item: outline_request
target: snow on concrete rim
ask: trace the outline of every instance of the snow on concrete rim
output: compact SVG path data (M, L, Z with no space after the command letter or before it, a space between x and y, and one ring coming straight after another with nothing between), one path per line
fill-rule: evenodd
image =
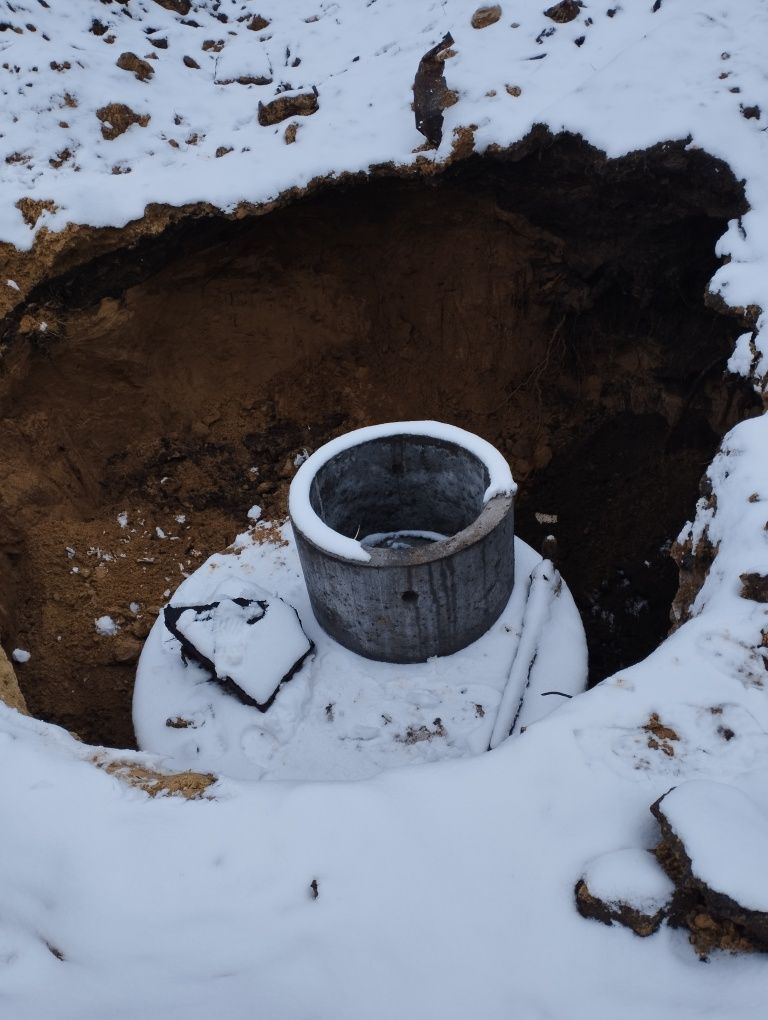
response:
M497 495L513 495L517 490L509 465L500 452L488 442L471 432L449 424L428 420L385 423L357 429L332 440L313 453L299 468L291 484L289 498L289 513L296 528L314 544L327 552L347 559L368 562L372 557L359 540L343 536L325 524L312 508L310 494L312 481L321 468L336 456L353 447L379 439L397 435L415 435L446 441L462 447L478 458L488 470L489 484L484 494L484 504Z

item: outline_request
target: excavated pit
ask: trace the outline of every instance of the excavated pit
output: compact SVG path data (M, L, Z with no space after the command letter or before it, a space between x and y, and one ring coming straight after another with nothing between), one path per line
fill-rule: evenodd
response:
M576 138L549 136L516 152L471 158L432 178L379 177L342 183L262 217L185 220L160 235L44 282L3 326L0 470L0 635L5 648L26 647L33 657L17 671L31 711L94 742L133 747L130 707L134 666L144 637L169 590L245 527L247 509L259 503L266 517L283 515L296 455L350 429L378 421L429 417L449 421L484 436L507 456L518 481L517 532L536 547L549 532L558 536L561 569L580 606L588 636L592 682L646 655L665 636L678 576L668 546L695 507L699 481L724 432L758 408L748 387L724 376L726 360L742 324L705 305L704 290L718 263L713 250L729 219L746 211L743 192L723 163L674 143L611 162ZM108 614L120 628L116 636L100 635L94 621Z

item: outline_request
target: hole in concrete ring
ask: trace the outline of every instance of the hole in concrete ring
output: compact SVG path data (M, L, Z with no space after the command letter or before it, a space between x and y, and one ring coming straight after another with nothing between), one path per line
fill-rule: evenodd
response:
M371 548L403 549L433 543L457 534L469 526L480 514L489 478L487 469L480 459L461 446L428 437L390 436L353 446L337 455L320 467L312 482L310 500L313 510L328 527Z
M411 590L407 590L402 593L401 597L404 602L412 603L416 603L418 600L418 593Z

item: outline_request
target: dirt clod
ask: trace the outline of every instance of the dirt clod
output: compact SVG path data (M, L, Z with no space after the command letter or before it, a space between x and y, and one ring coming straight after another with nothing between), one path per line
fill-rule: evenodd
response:
M151 119L149 114L138 115L128 105L121 103L111 103L96 110L96 116L102 122L101 132L105 140L113 140L127 131L132 125L137 124L141 127L146 127Z
M268 103L258 102L258 121L261 126L270 126L294 116L308 116L319 110L318 93L317 87L313 87L312 91L298 94L291 94L279 95Z
M16 202L16 208L20 211L25 223L30 227L34 227L41 215L45 212L55 213L58 207L54 201L49 199L33 199L28 197L24 197Z
M675 753L673 742L679 741L679 737L675 730L664 725L656 713L652 713L649 720L643 728L648 735L647 740L648 747L655 750L659 750L669 757L673 757Z
M768 575L761 574L756 572L748 572L740 575L741 586L740 593L741 597L750 600L760 603L768 603Z
M436 737L441 738L446 736L447 732L440 718L433 719L432 729L424 724L418 727L408 726L404 734L398 734L394 736L395 741L407 744L413 744L426 741L430 742Z
M169 728L180 729L195 728L195 725L191 720L181 717L167 718L165 725Z
M685 845L673 829L664 812L664 795L651 806L651 811L658 821L661 829L661 839L655 851L657 859L674 883L676 887L669 909L670 926L688 928L690 941L701 958L706 958L716 949L731 952L768 952L768 913L750 908L738 903L727 895L710 888L695 873Z
M502 13L502 9L500 5L491 5L487 6L482 6L476 9L471 18L471 23L472 27L479 30L487 27L499 21Z
M237 83L243 85L266 85L271 83L274 79L269 75L242 75L235 78L225 78L215 77L216 84L221 85L229 85Z
M49 160L49 165L55 169L59 169L72 158L72 152L69 148L65 148L57 153L55 157Z
M611 903L602 900L591 893L585 880L580 878L575 888L575 896L577 909L582 917L595 919L609 926L614 922L628 928L641 937L648 937L656 932L664 919L665 911L661 909L652 914L646 914L628 904L619 902Z
M127 664L137 662L142 648L143 642L134 636L124 635L118 635L111 644L111 660L116 663L123 663Z
M443 111L457 101L456 93L448 89L445 77L445 59L443 55L449 50L455 40L448 32L440 42L422 57L417 70L413 86L413 106L417 130L426 138L429 147L438 148L442 139Z
M133 73L137 80L145 82L151 79L154 74L154 69L149 62L140 58L135 53L127 51L121 54L115 64L121 69L129 71Z
M167 10L185 16L189 14L192 6L191 0L154 0L155 3Z
M579 15L582 5L578 0L561 0L561 2L557 3L544 11L545 16L558 23L567 23L577 18Z

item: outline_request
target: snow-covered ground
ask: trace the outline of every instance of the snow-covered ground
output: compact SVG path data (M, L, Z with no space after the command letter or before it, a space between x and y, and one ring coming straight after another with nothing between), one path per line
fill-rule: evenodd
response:
M150 799L88 763L93 752L55 728L2 708L0 809L5 820L0 887L0 986L7 1015L22 1020L117 1017L241 1018L318 1016L571 1017L762 1017L768 965L762 957L715 956L708 965L698 962L683 934L664 927L648 940L580 918L574 907L573 886L592 861L613 850L652 847L658 835L648 806L672 786L696 777L738 786L751 801L750 834L768 810L768 706L748 620L723 627L716 610L705 609L646 661L572 701L487 755L393 770L361 782L250 783L223 778L200 800ZM677 735L670 755L645 728L654 712ZM646 892L647 881L627 857L626 889ZM764 878L754 867L749 881L756 892ZM148 756L121 755L151 765Z
M152 798L92 764L94 752L60 730L0 706L0 1014L13 1020L765 1017L768 963L764 957L716 954L701 964L682 933L663 926L647 939L579 917L574 904L574 884L598 858L615 850L643 850L658 840L649 805L673 786L712 779L744 794L741 812L728 798L727 825L744 825L745 839L763 841L768 816L768 604L742 596L740 574L768 574L768 418L744 421L727 438L709 473L715 498L701 501L689 533L717 550L693 616L646 660L566 704L486 755L396 769L356 782L251 783L223 777L198 800ZM67 222L119 225L141 215L147 202L207 201L231 210L240 202L263 202L290 187L383 161L411 163L422 139L414 128L409 92L419 57L451 30L457 55L449 59L445 76L460 100L447 111L442 148L420 158L440 160L450 155L453 127L475 124L475 146L510 145L537 123L576 132L611 155L681 137L726 161L744 182L750 211L730 225L717 250L728 259L711 286L734 306L768 306L768 7L761 0L587 3L569 24L557 24L543 14L544 3L504 3L497 23L478 31L469 25L473 6L453 0L269 0L193 4L186 19L149 0L0 2L4 161L0 237L21 247L31 245L35 230L62 228ZM765 873L757 854L741 853L739 874L726 864L735 842L718 839L721 856L711 860L706 830L690 816L709 812L717 833L719 800L709 784L672 802L711 880L765 904ZM318 112L301 118L295 144L285 145L284 125L261 127L255 111L277 86L318 87ZM730 365L760 384L768 371L768 330L743 335ZM104 138L96 111L120 101L148 118L113 140ZM218 55L237 42L233 70L261 72L270 64L272 85L216 84ZM147 83L115 65L122 52L155 53L154 76ZM614 871L597 879L620 892L615 862L628 861L626 889L648 889L647 875L632 873L637 854L613 858ZM25 223L15 202L26 197L51 203L32 227ZM104 752L102 758L158 764L144 754ZM251 30L241 16L261 15L268 29ZM242 67L244 37L253 48L253 67ZM102 36L89 31L92 18L107 26Z

